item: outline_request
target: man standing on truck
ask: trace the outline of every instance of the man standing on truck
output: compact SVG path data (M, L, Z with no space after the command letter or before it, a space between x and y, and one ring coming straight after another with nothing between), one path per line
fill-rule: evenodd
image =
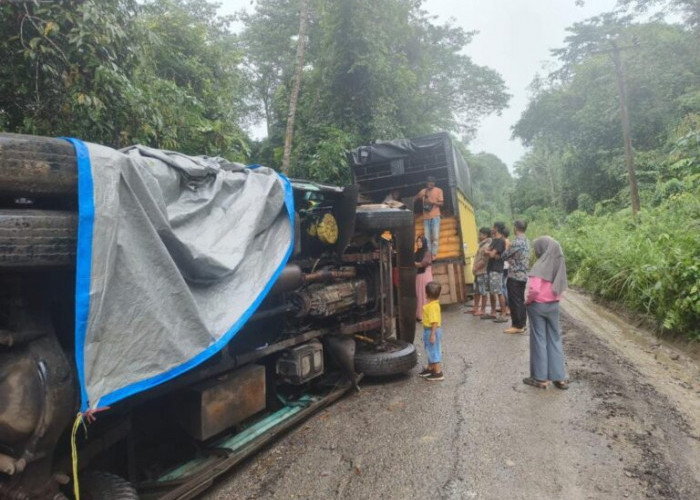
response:
M430 249L433 259L437 259L439 241L441 213L440 208L444 205L443 190L435 186L435 178L429 175L426 180L426 187L421 190L414 198L416 200L421 200L423 205L423 219L425 236L428 240Z

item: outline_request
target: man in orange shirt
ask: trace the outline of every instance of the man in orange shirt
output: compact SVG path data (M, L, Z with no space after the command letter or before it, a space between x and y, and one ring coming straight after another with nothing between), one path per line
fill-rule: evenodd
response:
M415 200L422 200L423 208L424 233L429 243L430 252L435 260L437 257L439 240L441 207L444 205L443 190L435 186L435 177L429 176L426 180L426 188L422 189L415 197Z

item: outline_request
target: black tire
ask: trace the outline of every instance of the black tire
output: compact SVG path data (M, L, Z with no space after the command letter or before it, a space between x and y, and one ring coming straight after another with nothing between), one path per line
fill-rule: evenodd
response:
M364 344L360 344L355 354L355 370L367 376L391 376L406 373L415 367L417 363L417 353L415 345L400 340L390 339L385 342L386 350L379 350L371 346Z
M23 196L30 198L47 196L52 197L67 197L74 200L77 193L77 171L75 151L73 145L63 139L14 134L0 133L0 195Z
M392 208L367 208L360 206L356 213L356 223L358 228L362 230L377 231L390 230L414 226L414 218L412 212L406 209Z
M31 210L18 210L8 209L0 211L0 269L35 267L56 267L73 265L75 261L77 234L77 214L70 212Z
M138 500L139 496L136 490L129 482L114 474L98 471L87 471L80 476L80 492L81 500Z

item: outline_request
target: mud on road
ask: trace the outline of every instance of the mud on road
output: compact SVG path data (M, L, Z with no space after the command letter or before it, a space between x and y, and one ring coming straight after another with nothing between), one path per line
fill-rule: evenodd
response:
M361 393L349 395L259 453L217 483L203 498L210 499L312 499L511 498L593 499L606 498L696 498L700 489L700 372L696 361L642 332L572 291L563 304L563 324L567 367L572 383L569 391L539 390L522 384L521 379L528 374L528 337L501 333L505 326L476 319L459 307L446 308L443 314L446 381L430 383L417 377L418 368L408 376L384 382L364 381Z

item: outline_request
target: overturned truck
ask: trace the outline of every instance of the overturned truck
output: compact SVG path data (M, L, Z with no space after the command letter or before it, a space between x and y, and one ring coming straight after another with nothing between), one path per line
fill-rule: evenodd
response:
M283 178L267 168L246 168L217 158L193 157L139 147L119 151L80 142L0 133L0 499L129 498L185 499L194 497L220 475L281 432L358 385L362 376L394 375L416 366L413 243L412 212L380 205L358 205L357 187L339 187Z

